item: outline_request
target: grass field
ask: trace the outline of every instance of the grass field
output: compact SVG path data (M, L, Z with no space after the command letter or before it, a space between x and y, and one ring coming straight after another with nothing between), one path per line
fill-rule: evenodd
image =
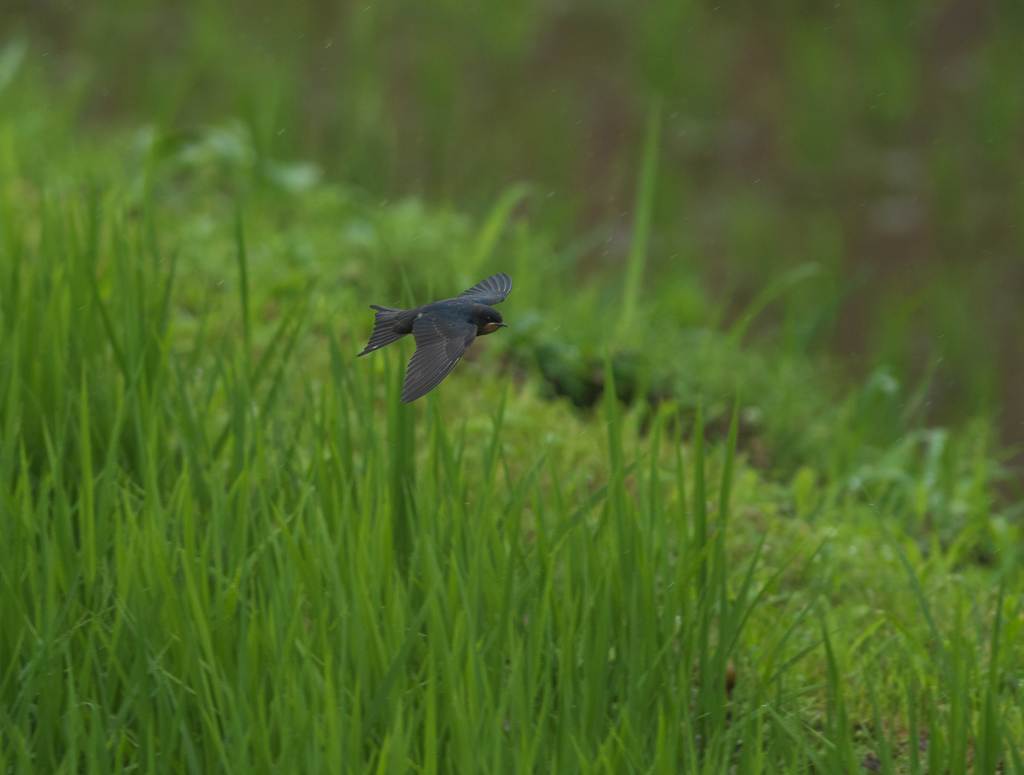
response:
M527 186L499 189L474 213L434 196L387 199L320 166L269 152L251 120L217 120L180 130L139 111L98 128L81 116L87 87L47 70L30 37L1 42L0 59L0 770L7 772L397 772L1024 773L1024 586L1019 475L1007 466L996 412L967 410L948 428L929 421L934 376L883 358L862 380L809 344L840 302L813 284L831 276L825 262L780 264L737 313L734 299L714 298L693 264L668 265L656 191L666 109L645 111L646 133L628 173L633 219L625 237L613 229L572 240L545 221L545 194ZM497 270L511 273L516 288L501 309L511 328L478 343L442 386L412 406L398 403L409 343L356 360L373 323L369 303L402 306L454 294ZM604 240L622 241L620 260L580 269ZM222 60L211 40L190 62L204 72ZM898 357L909 328L894 324L881 340ZM214 3L200 19L221 30ZM763 324L779 337L751 336Z

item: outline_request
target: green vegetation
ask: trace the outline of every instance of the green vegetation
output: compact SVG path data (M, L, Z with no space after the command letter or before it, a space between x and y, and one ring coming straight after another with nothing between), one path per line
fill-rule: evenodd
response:
M844 294L828 215L813 218L797 261L775 259L752 293L714 296L697 265L698 245L665 215L680 179L669 172L672 100L642 101L639 139L621 173L635 206L635 230L604 228L570 239L571 206L536 187L441 174L454 151L446 122L430 123L426 143L437 161L416 199L397 173L380 189L371 180L396 158L375 134L389 124L370 108L387 90L356 75L391 16L373 11L344 26L351 98L331 134L290 87L300 81L298 29L316 22L314 3L292 18L267 12L260 53L245 58L226 6L201 5L184 15L180 66L125 71L134 37L165 18L159 5L137 4L115 17L80 15L65 31L67 50L89 54L76 69L48 63L38 47L60 36L32 17L23 37L0 41L0 764L2 772L860 772L1024 774L1024 580L1019 486L1006 466L991 405L965 402L956 424L939 427L928 410L940 364L918 371L904 357L913 304L887 312L878 358L862 380L819 350ZM457 292L495 271L509 271L516 287L501 311L512 327L480 342L440 388L412 406L398 403L409 342L356 361L373 322L368 303L411 304ZM878 32L865 71L893 89L880 106L878 132L897 132L914 94L913 62ZM514 72L518 38L533 34L518 10L493 5L471 20L476 42L496 71ZM769 250L780 213L735 185L733 271ZM824 191L845 168L795 101L796 169ZM650 18L641 29L651 58L636 65L667 94L703 94L710 112L718 81L698 72L675 84L656 53L675 44ZM816 28L792 26L790 49L817 100L835 100L815 63L836 55ZM428 24L422 90L442 105L458 80ZM935 314L956 315L955 274L944 274L926 301ZM724 30L695 5L679 5L715 34L689 42L708 51ZM496 130L490 136L496 170L515 141ZM555 132L541 151L555 170L565 137ZM491 185L486 209L439 203L476 195ZM971 385L965 345L952 373ZM542 104L528 117L540 126L555 113ZM286 145L304 127L326 135ZM842 110L829 118L838 133L850 124ZM108 78L107 107L91 103Z
M639 6L602 0L490 0L486 2L203 0L120 0L83 7L42 6L33 0L7 0L0 11L4 39L32 41L18 76L28 108L52 81L62 86L61 115L92 134L153 125L168 145L184 141L202 128L239 121L249 136L255 162L273 177L274 161L313 161L326 179L353 185L382 201L415 197L454 204L479 222L507 188L526 181L535 194L517 209L566 251L564 267L623 283L639 171L652 104L660 105L657 189L651 208L650 264L641 279L647 292L687 273L691 296L676 300L675 315L684 325L703 325L715 316L729 323L777 277L807 263L818 265L817 278L772 304L749 335L798 353L838 353L857 380L884 366L904 385L933 375L925 406L929 423L958 426L977 414L1004 417L998 432L1010 444L1024 443L1024 306L1020 303L1024 198L1024 57L1024 17L1019 0L861 0L850 2L648 0Z

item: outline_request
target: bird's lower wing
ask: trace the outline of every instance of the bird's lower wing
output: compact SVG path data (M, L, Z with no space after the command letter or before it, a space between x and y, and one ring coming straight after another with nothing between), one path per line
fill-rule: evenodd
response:
M467 322L463 323L447 321L428 314L415 319L413 332L417 348L409 364L403 388L401 400L407 403L420 398L439 384L458 362L476 336L476 326Z
M500 273L487 278L476 285L460 294L459 298L470 298L482 304L493 305L501 302L505 299L512 288L512 281L508 274Z

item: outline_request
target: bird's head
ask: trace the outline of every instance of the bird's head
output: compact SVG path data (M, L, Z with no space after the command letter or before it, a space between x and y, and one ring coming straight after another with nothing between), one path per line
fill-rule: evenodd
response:
M484 335L493 333L502 327L507 327L507 325L503 320L501 314L491 307L481 304L474 304L471 313L471 320L478 328L477 335Z

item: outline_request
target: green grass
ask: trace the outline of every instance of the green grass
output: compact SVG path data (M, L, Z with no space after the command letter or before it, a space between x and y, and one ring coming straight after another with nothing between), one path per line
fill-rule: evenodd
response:
M0 768L5 772L787 772L1024 773L1024 580L1019 561L1022 516L992 423L984 416L951 430L925 421L930 380L907 386L883 367L853 386L803 347L814 317L792 306L779 342L751 337L752 323L821 279L825 262L776 274L733 320L692 271L666 271L643 247L665 237L641 224L631 236L630 260L579 279L576 263L610 235L602 230L573 244L516 209L545 198L526 186L493 197L479 217L416 199L388 201L271 154L252 123L218 122L185 133L128 123L94 135L82 127L74 82L55 87L10 45L0 64L0 384ZM411 407L398 402L409 343L356 360L373 321L368 303L410 304L460 291L492 271L509 271L517 285L502 310L512 327L480 342L439 389ZM644 161L631 176L642 214L657 218L654 171L662 112L652 111ZM749 222L771 226L771 213L747 200ZM755 248L764 230L742 228L735 244ZM810 42L793 51L828 56ZM899 119L896 104L879 121Z

